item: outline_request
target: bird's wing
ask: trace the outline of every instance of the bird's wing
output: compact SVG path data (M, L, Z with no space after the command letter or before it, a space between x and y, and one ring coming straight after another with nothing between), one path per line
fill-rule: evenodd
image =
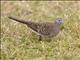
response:
M51 24L47 23L43 23L39 25L38 28L38 32L43 35L46 35L47 36L51 34L51 32L49 32L53 29L52 28Z
M60 31L58 26L53 24L54 23L41 23L38 30L39 33L45 36L51 37L56 36L59 32Z
M28 23L27 21L27 26L36 32L38 32L38 26L39 24L38 23L29 21Z

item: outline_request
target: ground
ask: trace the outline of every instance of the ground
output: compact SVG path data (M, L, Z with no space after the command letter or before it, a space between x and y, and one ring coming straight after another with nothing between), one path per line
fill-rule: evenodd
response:
M80 60L80 1L1 1L1 60ZM7 17L9 16L17 16L24 19L33 21L38 22L54 22L55 19L59 17L63 19L64 20L64 24L63 24L65 28L56 36L52 38L51 37L51 41L46 41L46 39L41 40L43 41L38 41L38 35L36 35L36 34L32 32L32 30L25 25L11 20Z

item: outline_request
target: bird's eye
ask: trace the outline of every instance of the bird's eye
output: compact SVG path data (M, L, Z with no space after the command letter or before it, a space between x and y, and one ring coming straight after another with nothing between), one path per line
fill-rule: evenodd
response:
M57 20L60 21L62 20Z
M59 21L61 21L60 19Z

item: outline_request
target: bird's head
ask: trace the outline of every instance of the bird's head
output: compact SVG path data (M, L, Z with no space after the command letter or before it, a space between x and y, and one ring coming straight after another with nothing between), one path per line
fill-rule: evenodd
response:
M65 28L63 25L63 21L64 22L62 18L58 18L55 20L55 24L58 24L56 25L61 27L60 28L61 30Z
M59 25L63 24L63 22L62 18L57 18L55 21L55 23Z

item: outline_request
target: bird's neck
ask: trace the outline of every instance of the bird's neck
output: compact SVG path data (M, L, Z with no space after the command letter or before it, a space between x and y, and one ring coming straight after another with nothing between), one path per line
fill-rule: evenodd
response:
M60 27L61 24L60 24L56 22L54 22L54 25L58 27Z

